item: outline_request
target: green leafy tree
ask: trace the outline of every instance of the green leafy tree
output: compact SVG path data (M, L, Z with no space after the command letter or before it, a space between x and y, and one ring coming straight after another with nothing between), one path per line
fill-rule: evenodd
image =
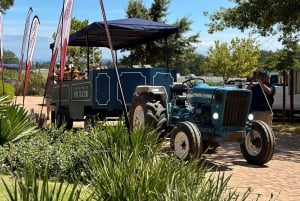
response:
M209 49L208 56L208 60L206 63L206 71L214 73L216 75L220 75L225 79L226 79L230 76L230 72L232 71L231 67L230 54L230 48L229 48L227 43L220 43L219 41L215 41L215 47L210 47Z
M236 38L232 39L230 47L227 43L221 43L218 41L215 42L215 47L210 47L209 52L208 59L206 63L206 68L207 72L211 72L218 76L222 76L225 81L232 77L245 77L250 76L252 72L256 69L260 52L257 45L255 45L255 41L251 39L240 39Z
M4 63L9 64L19 64L19 62L18 58L15 53L9 50L4 50L3 54L4 62Z
M174 34L168 38L168 61L166 59L166 45L165 40L157 41L138 46L130 49L130 55L124 57L121 61L122 64L130 65L139 63L144 64L150 64L156 66L166 66L169 61L168 66L177 66L182 63L186 58L183 54L191 52L195 50L193 44L199 42L199 34L197 34L187 37L183 34L190 30L191 21L189 21L187 17L183 17L175 22L174 25L178 27L179 31L177 34ZM171 0L154 0L150 7L151 8L146 8L142 0L130 0L127 9L126 13L127 17L136 17L165 23L167 20L167 11Z
M89 47L89 55L88 54L88 48L86 47L77 47L69 46L68 49L68 58L73 58L75 66L79 66L84 68L86 67L83 67L87 65L87 61L88 55L90 63L94 62L95 63L99 63L101 59L101 50L98 48ZM82 21L76 19L73 16L71 24L71 28L70 32L71 34L81 29L89 24L89 22L87 19Z
M178 72L183 75L193 73L191 74L199 75L203 75L205 70L204 67L207 57L200 54L195 53L194 51L189 51L191 52L186 52L186 53L182 55L181 59L179 59L176 63L176 65L172 65L172 68L175 68L177 71Z
M259 57L260 52L258 47L253 39L242 39L236 38L232 40L231 41L231 54L232 52L231 58L232 66L233 70L232 73L237 76L240 77L246 77L252 75L252 73L257 67L257 65Z
M89 49L89 56L88 54L88 49L87 47L69 46L68 45L68 50L67 54L68 60L72 58L75 66L78 67L82 67L80 68L85 69L87 65L87 61L88 55L89 57L89 61L94 61L95 63L99 63L101 59L102 55L101 50L98 48L94 48L90 47ZM71 22L71 26L70 33L71 34L81 29L89 24L89 22L87 19L82 21L79 20L74 17L73 17ZM53 40L55 37L56 33L53 34ZM93 52L94 50L94 54Z
M128 3L127 9L126 13L128 18L134 17L138 17L144 19L148 19L148 11L144 4L143 5L143 0L130 0Z
M259 62L259 66L265 66L266 63L268 63L269 58L274 57L272 56L276 54L276 53L272 51L261 50L260 52L260 56L258 62Z
M1 0L0 3L0 12L3 12L8 9L12 6L13 6L14 2L14 0Z
M207 57L203 55L199 54L193 53L190 61L190 65L189 70L190 68L190 73L193 73L197 75L203 75L204 73L204 66L207 59Z
M276 51L277 52L267 51L261 51L260 57L259 60L259 66L261 66L270 71L279 71L295 69L299 69L300 56L300 46L296 44L292 45L290 45L285 47L284 49Z
M284 44L297 39L300 28L299 14L300 0L265 0L261 1L239 0L232 0L237 6L230 8L222 8L218 11L212 14L206 13L204 14L208 15L211 21L208 25L209 27L209 32L212 33L216 31L221 31L227 28L237 28L242 31L249 29L264 36L279 34L279 40L282 40Z

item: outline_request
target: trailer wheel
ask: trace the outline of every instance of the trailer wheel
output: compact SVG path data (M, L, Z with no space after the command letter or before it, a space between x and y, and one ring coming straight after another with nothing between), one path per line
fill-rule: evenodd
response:
M69 110L67 109L60 109L57 111L56 118L56 124L57 128L61 127L61 126L65 125L65 127L67 130L71 130L73 126L73 119L70 118Z
M150 95L146 94L141 94L143 95L133 97L129 112L129 121L131 129L139 125L143 125L147 126L152 129L154 129L157 131L158 135L157 139L160 140L165 136L166 132L166 126L167 122L166 115L166 110L164 106L162 104L160 100L157 100L151 97Z
M174 151L176 156L181 159L184 160L197 159L201 157L203 150L203 146L202 137L200 132L196 126L193 123L185 121L187 122L182 122L178 123L176 127L171 131L170 145L172 150Z
M251 124L253 135L253 141L252 141L250 132L247 133L245 138L244 140L240 145L241 151L245 159L250 163L257 165L263 165L269 161L270 161L273 155L275 147L275 139L274 134L270 126L264 122L262 121L256 120L258 121L252 121Z

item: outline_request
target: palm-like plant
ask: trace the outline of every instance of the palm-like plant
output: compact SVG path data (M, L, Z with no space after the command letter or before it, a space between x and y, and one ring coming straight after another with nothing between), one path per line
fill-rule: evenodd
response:
M7 96L4 96L0 97L0 145L2 145L6 143L15 141L23 137L36 132L34 122L32 119L27 116L27 111L22 107L13 103L9 100Z

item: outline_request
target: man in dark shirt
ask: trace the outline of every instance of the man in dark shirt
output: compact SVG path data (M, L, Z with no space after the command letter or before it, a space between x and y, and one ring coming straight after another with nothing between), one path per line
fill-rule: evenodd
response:
M251 103L250 110L253 114L255 120L261 120L267 123L271 126L272 124L273 116L272 107L274 100L275 91L275 87L274 86L270 84L270 77L268 71L264 70L265 71L260 71L256 73L250 81L249 85L246 88L252 91L252 99ZM257 83L253 85L253 81L257 81Z

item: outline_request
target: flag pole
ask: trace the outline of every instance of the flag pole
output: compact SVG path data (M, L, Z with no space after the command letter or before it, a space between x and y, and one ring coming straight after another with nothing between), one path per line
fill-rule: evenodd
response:
M121 83L117 66L116 62L116 58L114 52L112 43L109 28L107 22L104 6L102 0L99 0L100 5L102 13L105 26L105 29L107 37L109 44L110 49L113 63L116 75L118 87L121 94L123 110L125 118L125 124L127 128L129 136L129 139L131 147L132 147L132 143L131 138L129 121L128 117L128 113L125 100L123 91Z

